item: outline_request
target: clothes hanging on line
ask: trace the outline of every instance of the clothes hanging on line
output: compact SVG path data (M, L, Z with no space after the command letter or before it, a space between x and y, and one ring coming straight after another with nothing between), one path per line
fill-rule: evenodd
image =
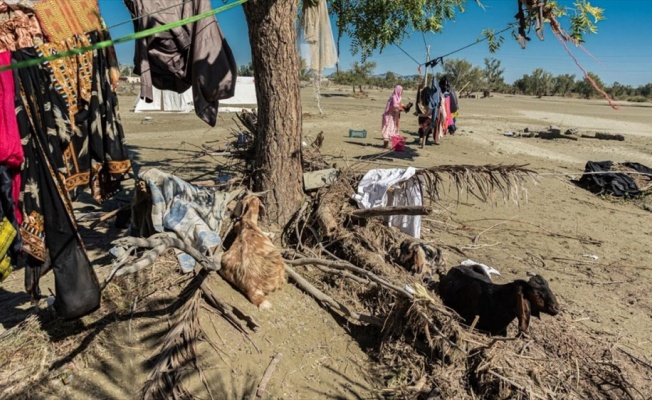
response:
M79 34L98 31L104 29L100 14L97 0L41 0L34 3L34 9L42 30L48 42L55 43L62 42L69 38Z
M8 70L0 73L0 166L5 167L12 181L10 194L14 205L14 212L19 224L22 220L22 216L18 209L18 205L21 183L20 167L24 159L24 155L15 114L15 107L14 103L15 95L15 89L13 72ZM11 62L11 52L4 51L0 53L0 65L9 65Z
M17 219L18 214L15 212L16 208L13 200L12 191L13 180L9 171L6 166L0 164L0 283L12 272L20 253L22 245L20 236L18 233L19 227L19 223Z
M36 46L43 43L43 33L33 9L35 3L27 0L22 0L15 2L0 1L0 51L12 51L22 48Z
M181 94L192 86L195 111L198 117L211 126L216 126L219 100L234 96L237 73L237 67L233 54L214 17L208 17L195 22L144 38L137 40L134 59L134 73L141 76L141 88L140 97L149 102L153 100L153 87L163 90L171 90ZM190 17L211 10L211 0L196 0L179 4L179 0L123 0L134 19L134 31L138 32Z
M13 79L12 101L6 102L6 77L0 74L0 124L6 125L5 119L13 116L24 159L20 167L20 200L18 206L16 232L11 246L19 245L19 255L10 257L11 267L25 267L25 288L35 301L41 298L39 278L50 270L54 272L56 293L54 306L60 317L71 319L81 317L99 307L101 293L98 282L78 231L72 208L72 201L79 191L89 185L94 199L101 202L117 191L124 176L131 168L119 114L115 85L117 81L117 62L114 49L110 47L7 72ZM109 39L95 0L44 0L39 2L20 1L8 7L0 0L0 45L12 39L10 62L25 62ZM7 197L4 183L0 192L3 217L11 221L6 204ZM9 146L9 140L0 142L0 155L17 153ZM6 156L0 159L0 170L12 172ZM16 14L22 19L22 25L15 24ZM17 192L12 188L9 199L13 199ZM7 259L0 257L0 264Z

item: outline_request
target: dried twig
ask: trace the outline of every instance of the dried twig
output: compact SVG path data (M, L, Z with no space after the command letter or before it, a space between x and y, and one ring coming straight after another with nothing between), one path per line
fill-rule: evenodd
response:
M282 353L276 353L267 368L258 386L256 394L257 397L261 397L264 395L266 387L270 379L272 374L276 368L282 357Z
M244 320L248 328L255 332L259 330L260 326L253 318L236 309L232 306L219 300L210 289L205 281L203 281L200 287L205 299L209 304L220 312L224 318L232 324L237 329L243 333L248 334L242 322Z
M494 376L499 379L500 379L516 388L522 392L525 393L529 394L530 397L532 397L545 400L547 399L546 397L538 394L530 390L530 391L526 390L523 386L518 384L512 380L492 370L488 370L488 373Z
M176 314L175 322L162 341L152 369L148 375L142 390L142 396L144 400L174 398L191 398L190 394L183 386L181 382L182 376L182 369L191 361L203 376L196 360L196 343L199 338L200 327L197 315L201 293L198 289L203 278L197 276L185 289L180 296L178 301L181 305Z
M203 268L214 271L220 270L220 266L216 264L206 256L202 254L196 249L180 239L168 236L146 238L128 237L117 239L111 243L116 246L132 246L144 248L153 248L158 250L152 253L146 253L147 257L140 258L143 263L118 270L115 274L119 276L129 273L134 273L151 264L155 259L159 255L166 249L170 247L176 248L190 255L201 264Z
M290 266L286 266L285 269L288 274L297 284L302 289L310 294L318 300L332 309L341 313L353 319L379 327L383 325L382 320L376 317L358 313L349 309L349 308L338 302L318 289L299 274Z

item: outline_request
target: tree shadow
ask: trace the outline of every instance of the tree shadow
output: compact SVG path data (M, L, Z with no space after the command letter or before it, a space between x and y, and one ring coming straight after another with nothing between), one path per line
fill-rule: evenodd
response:
M351 97L351 95L347 93L320 93L321 97L331 98L332 97Z
M30 305L31 301L31 296L24 292L12 292L3 287L0 287L0 310L3 310L0 314L0 326L7 330L17 325L34 312ZM14 271L13 274L19 273L21 271Z
M414 161L419 155L418 151L406 145L403 151L396 151L384 150L386 151L381 153L369 154L355 157L356 160L363 161L373 161L392 162L396 160ZM377 146L381 148L383 146Z

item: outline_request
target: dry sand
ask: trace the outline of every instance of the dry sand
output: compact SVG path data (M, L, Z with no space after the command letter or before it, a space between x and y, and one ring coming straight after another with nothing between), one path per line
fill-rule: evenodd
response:
M410 141L416 137L416 117L404 115L400 124L404 135L410 137L406 152L383 154L380 133L381 114L390 90L374 90L364 99L351 98L349 88L324 88L322 102L325 115L319 115L309 87L302 89L305 141L323 131L325 136L323 151L339 166L354 165L358 168L429 166L445 164L525 164L542 175L538 184L530 186L527 203L488 205L463 196L460 203L453 194L438 201L434 215L424 224L424 234L434 242L463 247L473 259L494 266L502 272L499 282L525 277L528 271L544 276L562 304L567 321L611 344L617 342L642 358L652 359L652 297L648 294L652 276L649 253L652 240L652 214L630 202L612 201L595 196L571 183L571 178L580 178L586 160L636 161L652 167L652 107L633 103L615 111L601 101L498 96L485 99L462 99L457 135L445 137L441 145L420 149ZM206 341L199 344L200 362L216 398L250 398L274 354L283 354L263 397L285 399L331 398L370 398L379 386L371 371L372 361L364 350L369 337L337 319L291 285L270 297L274 307L270 312L259 312L236 291L216 277L211 283L219 297L256 316L263 329L248 340L221 319L201 309L201 319L210 339L221 351L217 354ZM21 395L36 398L135 398L147 375L146 361L169 321L157 314L140 316L130 323L133 334L130 340L127 321L110 323L74 346L74 380L65 386L56 371ZM197 157L197 146L207 144L220 149L231 139L232 115L221 113L218 127L210 129L192 114L149 114L151 120L130 111L135 97L120 98L127 140L138 168L153 166L189 178L205 173L214 176L216 163L212 156ZM582 139L576 141L505 137L503 132L544 129L551 125L578 129L583 133L607 132L624 134L625 142ZM111 260L106 256L110 240L123 233L104 225L99 232L83 231L100 276L106 274ZM10 298L18 316L27 305L25 296L21 296L22 270L3 283L0 299L6 303ZM348 139L348 129L367 129L367 139ZM192 379L190 386L207 398L197 379ZM449 266L462 260L458 255L446 254ZM43 292L53 286L51 274L43 280ZM551 316L532 321L533 330ZM78 210L89 210L91 205L79 203ZM173 268L169 262L156 268ZM58 358L43 360L47 366ZM13 325L5 319L4 328Z

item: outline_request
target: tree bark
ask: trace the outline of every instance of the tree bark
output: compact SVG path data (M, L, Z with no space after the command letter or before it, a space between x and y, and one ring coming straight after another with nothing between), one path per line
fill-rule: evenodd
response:
M254 179L254 191L267 191L264 201L268 220L284 225L299 207L302 201L302 174L301 133L302 119L299 87L299 63L296 27L298 0L250 0L242 5L248 25L258 104L258 125Z

